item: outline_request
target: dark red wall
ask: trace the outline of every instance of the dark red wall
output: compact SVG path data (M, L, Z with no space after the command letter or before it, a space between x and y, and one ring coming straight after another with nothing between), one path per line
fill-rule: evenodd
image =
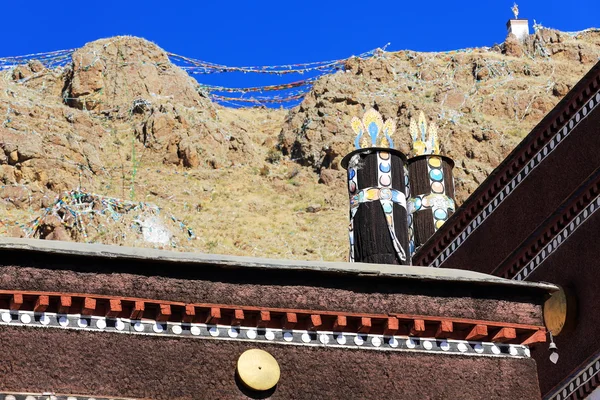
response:
M574 370L590 356L600 350L600 247L597 242L600 237L600 211L597 211L584 223L542 264L527 278L532 281L545 281L560 285L571 290L577 299L578 310L576 319L577 323L570 332L562 333L554 339L558 347L559 360L556 366L549 361L549 354L547 345L538 346L533 352L539 367L539 374L542 393L546 393Z
M120 334L110 334L49 329L0 327L0 341L3 351L0 373L2 389L8 391L53 392L172 400L179 399L246 399L234 379L236 362L241 353L251 347L264 349L276 357L281 369L281 379L271 398L279 399L540 399L535 364L532 359L457 356L325 348L242 343L233 341L171 339Z
M596 108L594 112L581 122L558 147L543 160L476 230L466 240L441 266L445 268L468 269L486 273L490 273L525 239L556 210L559 205L600 165L600 109ZM418 253L415 259L420 258Z

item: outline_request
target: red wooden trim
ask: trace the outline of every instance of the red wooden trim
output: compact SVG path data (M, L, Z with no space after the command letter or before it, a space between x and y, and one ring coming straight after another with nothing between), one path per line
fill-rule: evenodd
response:
M361 333L369 333L372 327L372 319L367 317L361 317L360 323L358 327L358 332Z
M406 320L421 319L428 323L438 323L445 320L450 321L456 324L474 324L483 325L491 327L511 327L517 329L537 330L538 329L543 328L543 326L525 324L491 321L487 320L471 319L452 317L437 317L391 313L401 320Z
M122 311L122 307L121 300L119 299L110 299L109 302L109 306L107 310L106 315L108 317L117 317Z
M44 312L47 308L49 305L49 296L45 295L39 295L34 306L34 311L37 312Z
M447 338L451 337L454 331L453 329L453 325L452 321L450 321L444 320L439 323L435 336L436 337L443 338Z
M410 330L410 334L413 336L422 336L424 335L426 330L425 325L425 321L421 319L415 319Z
M84 300L81 312L82 315L91 315L95 312L97 304L96 299L89 297L85 297Z
M58 309L58 313L63 314L68 314L71 306L72 306L72 297L70 296L60 296L60 305Z
M271 308L248 307L235 305L195 304L100 295L17 291L0 290L0 301L7 305L12 300L22 301L19 309L32 310L38 312L48 311L55 312L59 311L92 315L138 319L146 318L159 321L186 322L200 322L214 324L225 324L289 329L326 330L355 332L392 335L413 335L427 337L475 340L485 339L489 341L531 344L545 341L545 328L542 326L468 319L400 314L368 314Z
M184 310L183 318L182 318L184 322L190 323L193 322L193 321L196 316L195 306L192 304L186 304Z
M501 328L492 338L492 342L498 342L503 343L516 338L516 330L513 328Z
M386 321L385 320L384 331L384 335L388 335L390 336L395 334L399 329L399 322L397 318L395 317L388 317Z
M235 311L234 309L234 314L231 320L231 325L234 326L240 326L245 318L245 316L244 311L240 309L236 309Z
M210 309L206 320L205 323L210 324L218 324L222 317L221 313L221 309L217 307L211 307Z
M536 344L537 343L542 343L546 341L546 334L548 334L544 331L539 330L532 333L534 334L529 333L528 335L524 335L521 340L519 340L520 343L524 345Z
M260 311L257 326L260 328L266 328L269 323L271 320L271 314L269 311L263 310L265 311Z
M296 325L298 322L298 318L296 313L285 313L284 316L283 325L284 329L293 329Z
M135 301L130 315L130 319L136 320L141 319L143 318L143 314L145 310L145 305L143 301Z
M342 315L337 315L333 326L333 330L336 331L343 331L347 326L347 317Z
M23 304L23 295L19 293L13 294L10 300L9 307L12 310L19 310Z
M468 340L479 340L484 338L488 336L488 329L486 325L475 325L470 331L467 335L465 339Z
M310 315L310 320L308 328L308 330L316 330L322 326L322 322L321 315L317 314L314 314Z
M519 329L527 329L536 330L544 326L541 325L534 325L491 321L487 320L478 320L464 318L452 317L425 316L412 314L389 313L389 315L362 313L344 312L343 314L350 318L369 317L375 319L380 319L392 316L405 321L416 319L421 319L429 323L437 323L443 320L449 320L455 323L473 324L474 323L486 325L493 327L511 327ZM328 316L337 317L341 313L338 311L318 311L302 309L291 309L264 307L217 304L201 303L195 303L194 306L200 309L209 309L212 307L216 307L227 310L242 309L245 311L254 312L265 310L274 313L279 313L294 312L300 315L308 315L316 313L322 316ZM120 302L128 302L143 301L148 304L168 304L172 306L185 307L186 303L181 302L157 300L135 298L118 296L112 296L91 294L69 293L68 295L75 298L93 297L99 300L105 300L116 299ZM0 295L12 295L16 293L20 293L24 295L58 297L66 294L59 292L44 292L13 290L0 290Z
M172 314L171 307L171 305L167 304L160 304L159 306L159 310L156 316L156 321L164 322L169 320Z

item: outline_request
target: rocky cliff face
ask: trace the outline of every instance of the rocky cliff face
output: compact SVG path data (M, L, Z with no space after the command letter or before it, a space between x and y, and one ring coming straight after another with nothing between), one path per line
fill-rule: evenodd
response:
M348 59L345 71L321 78L300 105L291 110L231 109L214 104L198 90L198 83L170 62L164 50L141 38L117 37L93 42L76 51L66 68L47 69L37 61L0 74L0 234L155 246L125 232L136 227L87 229L84 237L77 231L101 224L90 219L78 225L55 219L54 203L63 192L75 189L128 200L157 204L195 230L197 238L177 241L179 249L222 253L310 259L344 259L346 253L347 195L340 160L350 149L354 138L348 122L372 106L397 121L396 141L404 152L409 152L408 120L421 110L439 125L442 152L454 159L458 202L463 202L519 141L568 91L600 56L600 31L590 31L575 35L541 29L523 45L511 37L495 48L438 53L394 52L366 60ZM38 216L46 216L36 224L30 223ZM63 233L51 235L61 225Z
M592 33L575 38L560 32L541 30L522 45L511 35L504 45L489 49L475 49L438 53L419 53L408 51L385 53L380 57L366 60L349 60L345 71L327 77L319 81L300 106L290 112L281 132L281 147L285 153L325 174L330 174L329 169L340 171L340 159L351 150L353 136L347 121L373 106L388 118L397 118L396 142L407 155L410 149L409 120L422 111L439 125L442 153L456 160L457 201L461 204L513 148L554 106L597 60L600 53L600 34Z
M219 124L216 107L198 91L198 84L182 70L170 63L164 51L151 43L138 38L118 37L94 42L74 52L71 64L64 69L47 71L35 62L12 73L12 80L4 81L1 113L6 117L0 129L1 146L4 151L4 181L8 183L20 181L35 182L52 190L59 191L72 187L74 182L61 173L74 170L71 175L79 176L82 168L95 176L116 156L131 157L131 141L155 152L167 164L197 167L201 158L210 163L222 164L239 150L240 158L252 161L255 155L244 132L229 133L226 124ZM42 180L43 171L49 176ZM47 173L53 169L58 175Z

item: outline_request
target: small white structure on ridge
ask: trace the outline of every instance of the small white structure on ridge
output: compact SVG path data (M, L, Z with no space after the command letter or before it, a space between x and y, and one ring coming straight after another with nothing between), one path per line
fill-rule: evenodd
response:
M527 19L518 19L519 10L518 6L515 2L511 9L514 15L514 19L510 19L507 23L508 34L514 34L520 41L524 41L529 34L529 28Z

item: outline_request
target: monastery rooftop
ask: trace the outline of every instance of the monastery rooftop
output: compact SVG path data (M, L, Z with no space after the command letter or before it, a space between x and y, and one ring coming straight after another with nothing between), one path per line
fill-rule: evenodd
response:
M236 268L279 271L281 272L298 270L350 276L354 275L418 281L423 282L429 281L455 283L467 283L479 285L520 288L533 291L552 292L559 290L557 286L548 283L526 282L511 280L476 272L457 269L434 268L418 266L403 266L380 264L337 262L322 262L248 257L172 251L99 244L91 244L33 239L0 238L0 254L10 251L67 256L140 261L145 262L158 262L170 264L172 268L185 268L191 265L236 269Z

